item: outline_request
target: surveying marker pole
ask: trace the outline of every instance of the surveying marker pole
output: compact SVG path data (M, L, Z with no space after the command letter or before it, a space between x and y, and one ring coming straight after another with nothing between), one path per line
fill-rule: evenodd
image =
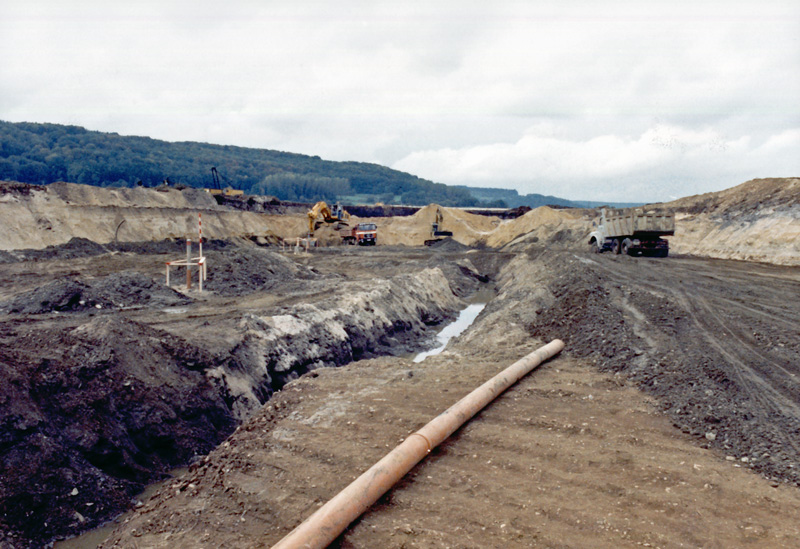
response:
M191 290L191 239L187 237L186 242L186 286L187 290Z

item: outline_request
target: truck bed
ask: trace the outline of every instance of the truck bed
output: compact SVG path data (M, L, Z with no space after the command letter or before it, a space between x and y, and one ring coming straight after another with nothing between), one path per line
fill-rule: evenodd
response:
M674 213L664 213L646 212L640 209L627 209L623 210L605 211L605 225L608 237L637 236L666 236L674 234L675 226L675 220Z

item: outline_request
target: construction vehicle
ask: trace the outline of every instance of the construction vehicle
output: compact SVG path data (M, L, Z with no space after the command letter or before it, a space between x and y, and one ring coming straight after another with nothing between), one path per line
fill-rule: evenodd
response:
M443 219L443 215L440 208L437 208L434 221L431 226L431 238L424 242L425 246L430 246L446 237L452 237L452 231L443 230L442 227Z
M669 243L662 237L673 235L675 230L675 217L673 212L647 212L639 208L629 208L616 210L603 208L601 212L601 222L589 236L589 245L594 252L599 253L606 251L611 251L615 254L638 255L644 255L656 257L667 257L669 252Z
M215 166L211 168L212 176L212 188L206 188L205 191L213 195L236 196L244 195L244 191L235 189L229 184L223 189L220 183L220 176ZM227 179L224 180L228 183Z
M333 229L338 230L345 226L349 226L350 215L338 202L332 209L323 201L319 201L307 212L308 222L308 237L313 236L314 232L323 222L331 224L335 224Z
M354 227L352 228L350 233L342 236L343 243L351 245L377 245L377 226L373 223L359 223Z

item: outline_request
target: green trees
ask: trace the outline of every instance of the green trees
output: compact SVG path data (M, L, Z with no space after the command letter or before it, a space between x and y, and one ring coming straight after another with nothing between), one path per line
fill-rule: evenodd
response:
M482 203L467 190L435 183L376 164L326 161L318 157L278 151L190 142L167 142L148 138L90 131L76 126L30 123L12 123L0 121L0 179L39 184L63 181L102 186L134 186L140 181L145 186L154 187L166 180L192 187L207 188L212 186L211 166L216 166L223 184L253 194L273 195L283 200L314 202L318 200L368 203L401 199L403 203L416 204L438 203L449 206L473 206Z

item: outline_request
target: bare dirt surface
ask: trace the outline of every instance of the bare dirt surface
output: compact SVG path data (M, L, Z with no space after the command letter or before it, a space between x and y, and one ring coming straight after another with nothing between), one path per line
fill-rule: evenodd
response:
M49 540L100 524L130 506L144 485L164 477L167 471L206 454L284 384L315 368L340 365L369 356L412 352L435 334L435 326L454 316L485 278L467 259L425 251L386 261L380 258L394 251L341 249L335 260L321 252L318 270L308 256L286 256L251 245L213 246L207 254L211 267L205 293L184 295L163 285L163 267L170 254L110 253L77 253L75 242L65 247L63 259L54 248L42 259L2 263L0 290L0 365L4 382L0 388L0 531L12 546L39 546Z
M269 547L402 440L485 380L550 337L561 336L569 349L503 395L430 455L335 542L340 547L794 547L800 534L796 406L797 312L786 302L800 287L796 270L711 261L675 258L670 261L534 252L514 257L493 281L499 291L473 326L442 354L415 365L409 358L380 358L357 362L336 370L317 370L287 385L208 457L162 489L104 543L103 547ZM740 331L753 319L773 339L762 347ZM720 310L697 309L687 302L701 294ZM729 277L741 291L715 294ZM736 320L709 326L719 316ZM743 314L741 300L752 310Z
M538 209L509 222L442 208L451 238L423 248L436 205L405 218L379 220L379 247L341 247L339 234L327 227L319 233L331 246L296 255L273 244L305 229L304 216L231 212L198 193L96 190L64 184L42 189L2 184L0 217L17 244L3 243L0 264L0 548L38 547L96 526L133 507L102 547L269 547L402 440L498 371L553 337L566 341L566 351L519 383L441 445L334 543L334 547L797 547L800 510L800 274L795 267L672 254L667 260L586 253L584 240L597 211ZM756 231L797 228L796 180L759 180L731 190L675 202L684 223L673 250L796 265L800 255L796 242L751 240ZM193 229L199 211L215 239L205 244L210 273L204 294L164 286L164 262L185 257L181 235ZM450 343L444 353L414 364L412 354L432 344L435 333L478 295L493 297L471 328ZM188 471L164 484L148 502L137 501L140 489L188 463ZM719 230L723 237L715 250L698 247L703 232Z

